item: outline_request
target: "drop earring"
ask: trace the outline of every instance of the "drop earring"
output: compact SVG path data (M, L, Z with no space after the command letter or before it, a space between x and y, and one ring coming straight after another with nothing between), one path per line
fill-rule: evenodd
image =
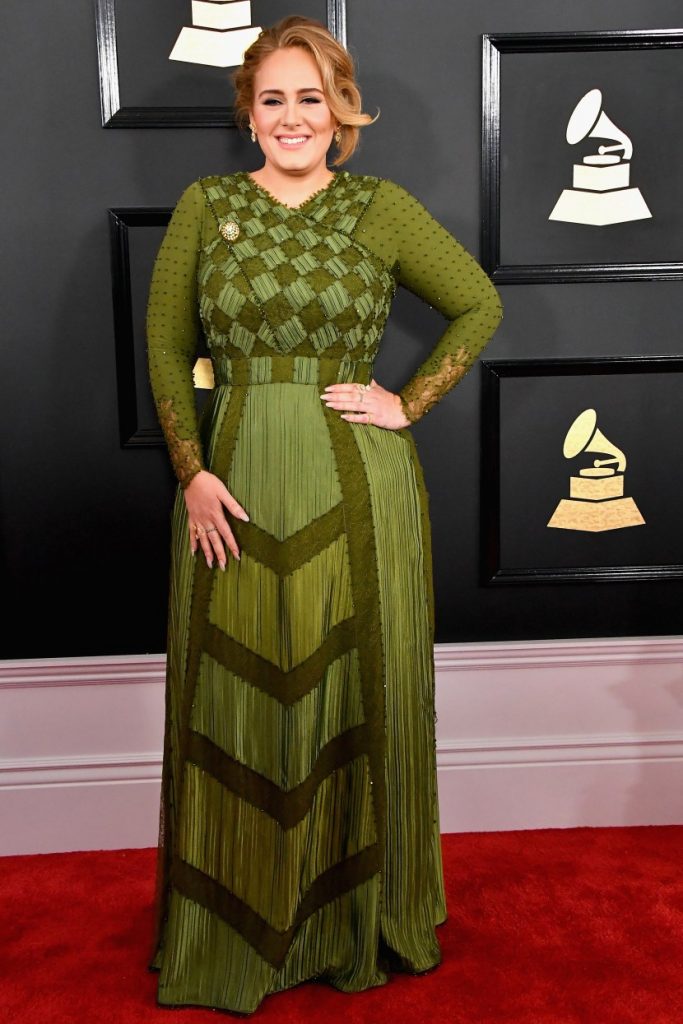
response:
M256 138L257 138L254 125L252 124L250 125L251 131L251 140L252 142L256 142Z
M341 143L342 139L342 133L341 126L338 126L334 134L335 141L338 147Z

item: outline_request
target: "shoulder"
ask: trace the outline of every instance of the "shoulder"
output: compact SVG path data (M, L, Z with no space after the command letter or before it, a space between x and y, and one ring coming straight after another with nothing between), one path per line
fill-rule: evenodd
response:
M399 205L405 208L412 206L418 206L424 208L420 200L401 184L391 179L370 175L349 175L352 179L357 180L360 184L373 189L376 193L377 197L395 205Z
M372 200L371 207L373 220L390 230L395 230L404 225L416 229L416 225L423 226L432 222L433 216L423 202L401 184L391 179L368 175L354 176L367 183L372 189Z
M359 189L367 189L373 191L389 191L394 183L387 179L375 175L365 174L356 174L346 171L342 171L341 174L346 177L349 183Z
M345 177L349 183L361 186L373 186L381 180L375 176L366 174L353 173L347 170L336 172L340 177Z
M393 214L402 217L409 214L427 213L426 209L419 199L406 188L394 180L374 175L348 174L348 179L353 189L361 194L365 193L367 197L372 199L372 206L377 214L383 213L389 215Z
M403 205L405 207L416 207L425 208L421 200L406 187L396 181L389 179L381 179L382 194L395 203Z
M206 196L215 190L224 191L230 191L238 187L239 182L243 176L241 172L233 172L226 174L212 174L200 177L186 186L180 196L179 202L203 204Z
M203 191L200 180L195 180L185 187L182 191L177 201L175 208L176 212L197 212L203 204Z
M213 174L204 176L193 181L184 188L175 206L175 211L177 215L185 214L201 220L215 201L219 200L228 199L240 191L243 175L240 171L227 174Z
M238 171L221 174L213 174L201 177L194 184L202 191L213 188L227 188L236 187L239 182L244 176L244 172Z

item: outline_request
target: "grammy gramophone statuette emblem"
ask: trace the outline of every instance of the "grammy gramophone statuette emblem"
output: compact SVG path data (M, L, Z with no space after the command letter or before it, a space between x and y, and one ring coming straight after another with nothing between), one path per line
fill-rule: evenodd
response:
M585 409L574 421L567 432L563 447L563 454L566 459L572 459L583 453L599 453L607 457L594 459L593 464L579 470L578 475L570 477L570 497L561 499L547 526L561 529L592 532L600 532L645 524L644 520L633 498L624 496L624 473L626 466L626 456L618 447L608 440L597 427L597 415L595 409Z
M192 25L183 27L169 56L170 60L186 62L224 68L241 64L245 50L255 41L262 29L251 25L251 0L192 0Z
M573 146L587 139L603 139L613 144L597 146L597 151L584 156L582 162L573 165L573 187L562 192L549 216L549 220L589 225L602 226L650 218L652 215L639 189L630 185L631 158L633 154L633 145L629 136L614 124L602 109L602 92L593 88L580 99L570 117L566 128L566 141Z

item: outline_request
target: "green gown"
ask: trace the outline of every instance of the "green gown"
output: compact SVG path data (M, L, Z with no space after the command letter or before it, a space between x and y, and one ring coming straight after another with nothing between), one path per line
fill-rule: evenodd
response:
M345 421L319 399L326 384L369 381L394 293L401 284L441 312L449 324L400 397L409 420L415 422L461 378L493 333L501 317L498 295L479 265L411 193L392 181L342 171L298 208L286 207L242 171L191 183L179 200L155 262L148 307L148 354L153 395L179 482L173 516L156 934L150 968L157 970L160 1005L201 1005L251 1014L267 995L316 977L350 993L386 983L391 969L422 973L441 962L435 927L446 919L436 781L431 551L427 496L412 433ZM218 476L251 517L248 524L230 517L242 559L228 555L226 571L191 554L183 489L202 467ZM202 328L211 354L215 386L198 422L191 373Z

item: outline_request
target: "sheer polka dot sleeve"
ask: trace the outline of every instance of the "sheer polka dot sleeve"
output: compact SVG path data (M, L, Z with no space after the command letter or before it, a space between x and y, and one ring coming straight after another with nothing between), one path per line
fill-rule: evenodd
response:
M428 356L411 379L400 391L402 406L408 419L413 423L427 413L465 374L494 333L502 317L502 306L496 289L475 259L428 211L419 200L397 183L382 179L372 206L363 222L361 239L369 244L394 271L397 281L437 310L450 322Z
M197 293L197 264L204 207L203 195L199 183L193 183L184 192L176 206L154 264L147 309L147 346L150 381L158 416L168 447L173 467L183 489L204 466L199 436L192 373L200 329Z

